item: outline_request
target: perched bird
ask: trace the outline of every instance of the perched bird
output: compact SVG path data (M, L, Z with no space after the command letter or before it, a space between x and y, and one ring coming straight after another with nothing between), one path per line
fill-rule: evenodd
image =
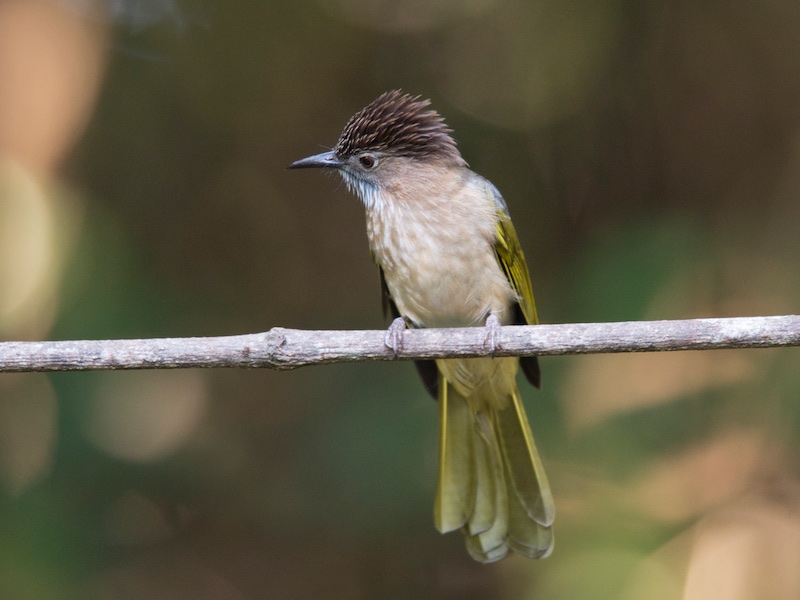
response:
M350 119L333 149L292 163L289 168L334 168L365 205L369 245L380 272L385 311L396 317L387 334L387 344L397 352L405 325L416 328L487 326L487 340L494 344L501 324L536 324L538 320L527 266L504 200L493 184L469 169L441 116L429 108L430 102L397 90L384 93ZM501 559L511 550L531 558L547 557L553 548L554 507L550 488L530 430L516 380L519 367L532 385L540 387L540 371L536 357L417 360L417 368L428 390L438 400L440 413L438 485L434 510L435 526L443 533L462 528L470 556L483 563Z

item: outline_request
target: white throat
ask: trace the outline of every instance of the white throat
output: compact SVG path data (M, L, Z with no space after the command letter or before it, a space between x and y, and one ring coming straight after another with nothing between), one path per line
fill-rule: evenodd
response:
M372 210L376 208L380 208L381 201L379 189L376 185L354 176L344 170L340 170L339 172L343 179L348 190L358 196L367 210Z

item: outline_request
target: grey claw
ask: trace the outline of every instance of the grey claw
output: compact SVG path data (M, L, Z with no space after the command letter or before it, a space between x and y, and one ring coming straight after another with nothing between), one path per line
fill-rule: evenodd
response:
M496 314L492 313L486 318L485 329L485 335L484 346L489 348L491 356L494 357L496 350L501 349L501 331L502 327L499 319Z
M406 321L401 317L397 317L392 322L386 332L384 339L384 344L393 351L394 358L397 358L398 352L402 349L403 337L406 327Z

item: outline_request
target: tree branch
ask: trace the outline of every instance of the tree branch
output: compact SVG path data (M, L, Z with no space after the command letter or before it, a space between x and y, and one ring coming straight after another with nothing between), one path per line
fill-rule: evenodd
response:
M0 372L144 369L209 367L264 367L282 370L306 365L395 359L393 352L384 345L384 331L313 331L276 328L264 333L219 337L76 341L0 342ZM500 346L493 356L640 352L800 346L800 315L785 316L523 326L502 327ZM484 328L470 328L406 330L397 360L441 358L489 356Z

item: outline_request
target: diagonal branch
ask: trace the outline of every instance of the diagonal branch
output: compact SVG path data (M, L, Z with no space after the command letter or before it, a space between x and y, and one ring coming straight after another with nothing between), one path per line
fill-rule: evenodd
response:
M305 365L394 359L393 351L384 345L384 331L306 331L276 327L265 333L218 337L75 341L0 342L0 372L183 368L202 367L264 367L276 369L290 369ZM501 329L500 346L493 356L639 352L800 346L800 315L783 316L523 326L506 326ZM483 328L406 330L397 359L412 359L490 356Z

